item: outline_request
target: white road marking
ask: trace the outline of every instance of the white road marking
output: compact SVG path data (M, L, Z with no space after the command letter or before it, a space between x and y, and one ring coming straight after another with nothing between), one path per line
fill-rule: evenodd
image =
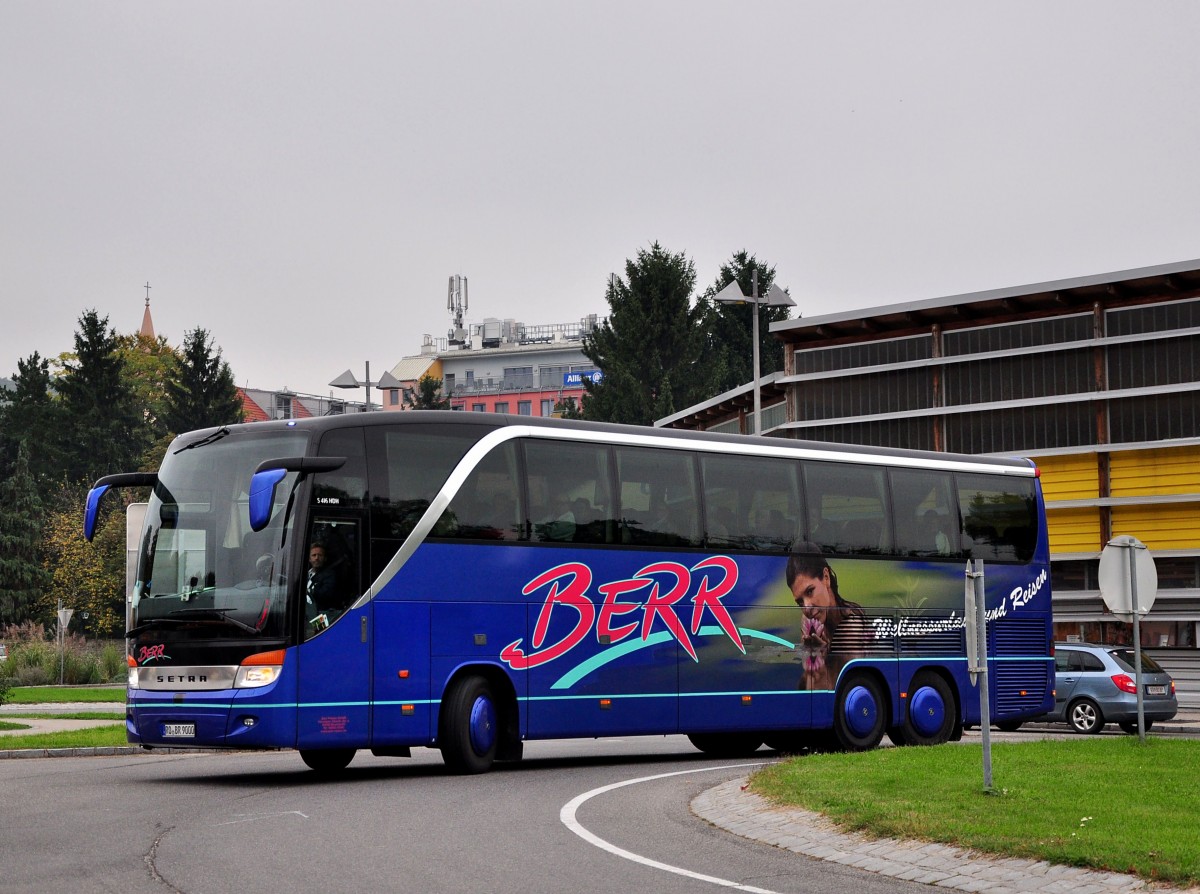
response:
M293 810L275 813L234 815L239 818L216 824L219 826L242 823L262 819L275 818L295 815L305 819L309 818L300 811Z
M614 855L639 864L678 875L753 894L777 894L769 890L695 872L660 862L617 847L584 828L576 818L576 812L581 805L594 797L625 786L676 776L695 773L755 766L765 762L751 763L677 771L632 779L603 786L581 794L562 807L560 811L560 821L571 831L591 844Z

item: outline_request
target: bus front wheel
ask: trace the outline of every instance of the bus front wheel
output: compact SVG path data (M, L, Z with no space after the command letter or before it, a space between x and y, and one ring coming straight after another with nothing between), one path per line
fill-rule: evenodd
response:
M439 739L444 763L453 772L463 774L483 773L490 769L495 759L499 732L497 709L490 685L482 676L468 676L456 682L443 700L440 720Z
M957 721L957 703L951 687L940 675L927 671L919 671L914 677L910 685L904 724L904 738L912 745L925 746L945 743L953 737Z
M870 750L879 744L885 732L888 711L880 685L874 677L862 673L849 678L844 686L839 689L835 705L834 732L838 743L847 750L854 751Z

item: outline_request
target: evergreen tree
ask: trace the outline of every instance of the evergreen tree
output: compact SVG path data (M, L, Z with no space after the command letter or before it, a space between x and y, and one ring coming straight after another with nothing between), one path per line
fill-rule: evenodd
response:
M23 441L19 446L11 474L0 480L0 626L22 623L32 618L43 590L48 585L49 577L41 566L38 555L41 538L42 504L29 462L29 450Z
M119 351L120 344L106 317L101 319L95 310L88 310L79 319L80 330L75 334L75 354L64 361L64 373L57 384L65 410L64 468L68 482L89 484L102 474L131 470L139 466L152 434L143 414L136 405L133 388L124 376L125 363Z
M12 392L0 391L0 470L11 468L16 459L19 446L23 443L27 446L28 468L39 488L46 488L61 480L63 459L61 449L65 416L61 403L54 397L48 360L35 353L18 362L18 371L13 376L14 388Z
M418 380L416 393L406 393L404 397L404 405L412 409L450 409L450 399L441 396L442 380L425 374Z
M718 371L707 354L702 307L691 302L696 277L693 263L682 254L669 253L656 242L647 250L639 250L636 260L627 260L624 280L614 276L608 287L609 317L584 339L583 352L604 373L601 383L585 382L584 415L588 419L646 425L712 395Z
M177 357L172 360L165 383L166 398L163 419L166 429L175 434L212 426L243 422L243 406L229 364L221 359L221 349L212 350L209 332L198 327L188 333Z
M722 371L713 395L751 383L754 377L753 362L753 303L729 305L713 301L714 296L730 282L736 280L743 294L751 297L753 272L758 271L758 296L766 296L775 278L775 268L767 265L743 250L733 253L729 262L723 265L714 283L701 297L712 358ZM760 374L764 375L784 369L783 343L769 331L770 323L788 319L790 315L789 307L770 307L761 302L759 308Z

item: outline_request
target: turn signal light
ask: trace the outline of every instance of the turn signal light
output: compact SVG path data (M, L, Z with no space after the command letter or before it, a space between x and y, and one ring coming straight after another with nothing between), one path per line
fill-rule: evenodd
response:
M275 650L267 652L259 653L246 657L238 669L234 684L234 688L256 688L266 686L275 682L281 674L285 655L285 650Z

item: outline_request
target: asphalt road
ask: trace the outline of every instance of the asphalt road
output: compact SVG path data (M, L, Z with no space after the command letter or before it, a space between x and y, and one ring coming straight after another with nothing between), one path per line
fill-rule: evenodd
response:
M361 754L339 780L321 783L292 752L231 754L187 753L1 761L0 892L95 891L207 894L270 892L486 892L490 894L553 892L711 892L730 886L788 894L801 891L928 892L927 887L810 859L720 831L691 814L688 804L701 790L748 773L755 762L719 762L702 757L681 736L649 739L564 741L528 744L525 760L477 777L449 776L436 752L418 748L413 759L383 759Z

